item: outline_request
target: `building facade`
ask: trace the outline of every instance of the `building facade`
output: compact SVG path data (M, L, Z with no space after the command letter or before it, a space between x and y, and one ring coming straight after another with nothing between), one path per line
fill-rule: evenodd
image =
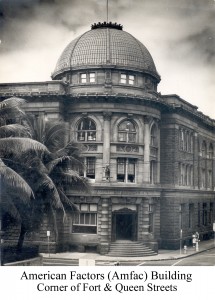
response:
M0 84L0 96L1 100L15 96L28 100L25 109L29 113L67 122L70 134L70 138L83 145L82 155L86 168L81 174L89 179L92 189L90 193L75 194L72 190L68 190L68 195L79 207L80 213L61 226L61 232L58 243L76 247L83 251L95 246L99 253L108 254L111 243L120 240L138 241L155 250L159 248L179 249L181 239L188 244L192 239L192 234L198 230L201 239L208 239L212 236L215 207L215 162L214 158L215 138L215 121L199 112L197 108L176 95L162 95L156 91L160 78L150 53L140 41L122 29L121 25L110 23L93 24L91 29L71 42L65 49L59 59L50 81L38 82Z

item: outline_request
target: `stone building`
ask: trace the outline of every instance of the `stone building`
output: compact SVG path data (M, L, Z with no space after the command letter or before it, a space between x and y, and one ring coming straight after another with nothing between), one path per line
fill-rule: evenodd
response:
M41 82L14 83L0 84L0 96L1 100L14 96L21 97L27 100L25 111L45 116L50 119L62 119L67 123L70 130L70 138L85 146L82 154L86 167L83 175L91 181L92 189L90 194L74 194L72 190L67 193L80 208L80 213L61 228L60 243L86 250L90 247L96 247L100 253L105 254L109 252L111 244L118 240L138 242L148 246L152 249L163 248L175 249L180 247L180 234L184 243L189 243L194 232L199 231L201 239L211 238L215 207L214 189L215 181L215 163L214 159L215 137L215 121L199 112L197 108L176 95L162 95L156 91L160 78L151 55L144 45L130 34L122 30L122 25L110 23L93 24L91 29L75 39L65 48L57 62L51 81Z

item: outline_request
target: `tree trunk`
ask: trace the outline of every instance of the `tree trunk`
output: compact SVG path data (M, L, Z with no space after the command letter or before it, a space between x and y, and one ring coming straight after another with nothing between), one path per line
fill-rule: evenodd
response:
M16 252L18 256L22 253L23 245L26 232L27 232L25 227L22 223L21 226L20 233L17 245L17 250Z

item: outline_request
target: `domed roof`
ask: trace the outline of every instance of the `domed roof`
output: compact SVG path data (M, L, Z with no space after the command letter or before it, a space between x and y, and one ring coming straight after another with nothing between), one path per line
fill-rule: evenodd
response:
M144 70L151 72L157 77L158 76L154 62L148 50L143 44L130 34L122 30L120 25L109 23L99 23L93 25L91 30L86 32L68 44L58 60L57 64L52 76L53 80L57 75L69 70L76 69L82 69L86 67L103 67L106 65L113 65L119 67L143 71Z

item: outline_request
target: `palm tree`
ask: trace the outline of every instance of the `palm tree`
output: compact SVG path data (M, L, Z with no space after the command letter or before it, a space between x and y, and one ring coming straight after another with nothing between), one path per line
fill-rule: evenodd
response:
M2 215L7 213L22 224L21 211L21 207L29 208L32 202L35 198L33 190L24 178L18 168L13 167L21 164L24 169L24 165L21 160L21 155L24 155L30 152L39 157L45 153L49 153L46 147L38 142L30 139L31 135L28 128L20 123L26 119L26 114L22 111L21 106L24 102L23 99L12 97L1 102L0 105L0 229L1 231Z
M88 187L86 180L79 175L76 169L82 167L80 156L80 150L74 142L66 142L66 136L65 123L61 122L45 122L44 118L39 117L33 121L20 109L25 100L18 98L10 98L0 103L0 157L2 161L0 164L0 173L5 184L4 190L8 192L9 188L9 181L13 188L11 188L9 193L5 193L0 206L2 210L20 222L21 227L18 241L17 250L21 252L26 232L33 231L39 227L45 214L53 222L57 239L57 228L56 213L59 209L63 212L64 220L66 216L66 212L72 212L77 211L77 208L67 196L66 191L68 187L82 190ZM9 171L14 180L10 180ZM22 196L25 191L26 197ZM22 194L19 189L22 189Z
M71 200L67 197L66 193L68 189L79 190L85 191L89 190L89 186L87 182L87 179L79 175L79 171L84 168L80 154L81 153L81 149L79 145L73 141L68 141L68 131L65 122L59 121L46 121L44 115L41 116L34 118L29 117L32 136L34 139L45 145L51 154L48 159L44 164L48 171L48 175L55 185L61 201L62 205L64 209L64 213L67 211L72 212L76 212L77 208Z

